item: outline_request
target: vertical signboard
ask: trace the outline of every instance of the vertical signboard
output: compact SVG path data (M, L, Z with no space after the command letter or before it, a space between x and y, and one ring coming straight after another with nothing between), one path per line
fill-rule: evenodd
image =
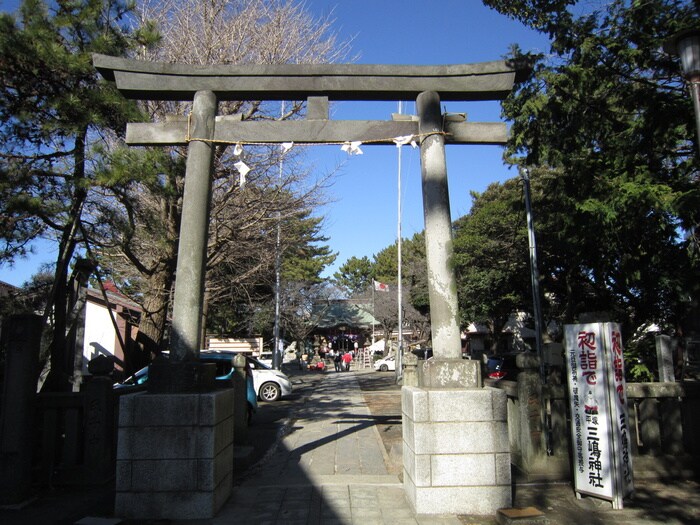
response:
M572 421L571 427L575 492L613 501L613 508L622 508L622 499L633 491L632 470L622 342L619 327L616 323L593 323L589 324L567 325L565 329L566 356Z
M629 417L627 407L627 397L624 366L623 347L619 325L615 323L606 323L602 325L605 342L609 400L611 407L611 421L613 432L613 454L615 470L616 496L617 500L612 503L617 503L616 508L622 508L622 499L634 492L632 464L632 454L630 442Z

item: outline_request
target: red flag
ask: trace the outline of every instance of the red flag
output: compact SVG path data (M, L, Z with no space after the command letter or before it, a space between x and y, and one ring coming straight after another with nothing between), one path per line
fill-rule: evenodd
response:
M388 292L389 290L389 285L377 281L373 281L375 291Z

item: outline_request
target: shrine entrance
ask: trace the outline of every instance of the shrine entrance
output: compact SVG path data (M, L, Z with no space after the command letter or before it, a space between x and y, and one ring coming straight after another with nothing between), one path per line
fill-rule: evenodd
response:
M444 149L445 144L504 144L507 137L506 124L461 122L443 118L440 108L441 101L479 101L504 99L512 89L517 72L502 61L475 64L439 66L331 65L239 65L197 66L146 62L95 54L93 64L105 78L116 82L116 86L126 98L150 100L194 100L193 110L187 122L127 124L126 142L130 145L189 145L173 315L171 356L175 361L198 355L200 345L204 247L206 242L213 147L216 143L241 144L346 144L349 151L360 145L396 145L398 140L420 143L427 257L434 355L460 358L460 344L457 318L456 285L449 265L451 229ZM307 115L304 121L266 121L216 120L217 102L228 100L307 100ZM416 100L417 117L393 121L329 120L329 101L365 101Z
M404 407L404 425L410 428L404 444L405 495L418 513L454 512L468 514L510 506L510 487L508 437L505 419L505 394L482 388L478 363L461 359L456 280L452 265L452 230L444 144L504 144L508 133L504 123L475 123L448 119L441 113L441 101L502 100L511 92L517 71L503 61L445 66L330 65L232 65L198 66L138 61L94 54L93 64L128 99L194 101L188 121L127 125L126 142L130 145L187 145L188 149L171 333L170 363L151 371L149 390L158 393L202 392L209 374L195 364L199 355L201 331L205 266L214 147L216 143L239 144L341 144L350 152L361 145L395 145L414 141L420 145L421 170L433 356L419 371L419 386L404 386L404 400L410 399L410 407ZM305 121L246 121L217 118L217 102L231 100L307 101ZM402 121L329 120L329 101L415 101L417 115ZM455 487L455 476L431 470L431 465L472 465L485 470L478 488L468 478ZM432 412L430 408L452 398L454 410ZM431 443L419 437L427 432L436 437ZM482 443L485 435L493 436L492 443Z

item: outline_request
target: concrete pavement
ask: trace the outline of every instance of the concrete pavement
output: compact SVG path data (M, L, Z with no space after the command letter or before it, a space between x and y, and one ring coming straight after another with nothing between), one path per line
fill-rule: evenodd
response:
M263 460L249 470L241 484L235 488L233 496L210 524L244 523L249 524L409 524L430 523L436 525L461 524L457 516L427 517L415 516L405 499L401 482L397 476L389 474L386 467L388 460L373 418L365 403L354 372L344 373L327 372L313 392L296 412L277 444Z
M278 440L263 459L247 471L237 484L232 497L210 524L339 524L383 524L542 525L604 525L669 524L673 525L700 524L700 486L696 481L673 480L636 480L635 499L626 501L624 510L613 510L610 504L593 498L576 499L570 483L525 484L515 483L513 489L513 508L535 508L543 514L537 518L509 519L505 516L416 515L407 503L400 478L387 472L389 461L376 425L379 418L371 414L357 380L358 374L369 374L378 379L384 377L373 371L360 369L349 373L326 372L313 390L291 415Z

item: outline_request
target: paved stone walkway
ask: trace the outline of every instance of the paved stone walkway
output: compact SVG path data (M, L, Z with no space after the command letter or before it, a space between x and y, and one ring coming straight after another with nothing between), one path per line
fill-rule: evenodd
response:
M293 414L293 422L285 431L285 435L267 457L249 472L242 484L234 488L234 494L211 524L282 524L289 525L304 524L406 524L457 525L462 522L455 516L415 516L406 500L401 481L386 471L386 454L372 417L365 403L354 373L328 373L300 410Z

